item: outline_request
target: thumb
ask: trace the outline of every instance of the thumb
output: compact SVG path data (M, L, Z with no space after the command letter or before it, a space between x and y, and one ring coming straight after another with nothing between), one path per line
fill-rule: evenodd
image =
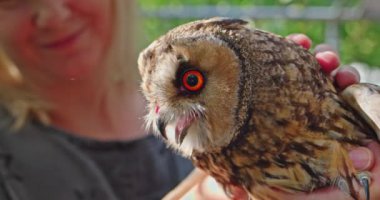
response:
M354 149L349 152L349 156L353 163L355 168L360 171L369 170L373 167L374 163L374 156L372 152L367 148L363 147L359 147Z

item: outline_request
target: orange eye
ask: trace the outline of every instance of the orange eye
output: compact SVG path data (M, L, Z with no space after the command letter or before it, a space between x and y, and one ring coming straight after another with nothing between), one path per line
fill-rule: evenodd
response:
M182 83L186 90L187 90L191 92L196 92L200 90L204 85L204 77L202 73L196 70L189 70L184 73L182 77Z

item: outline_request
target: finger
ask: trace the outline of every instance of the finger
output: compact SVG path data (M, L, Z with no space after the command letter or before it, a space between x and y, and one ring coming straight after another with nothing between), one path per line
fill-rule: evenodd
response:
M338 70L335 76L335 82L338 88L342 90L346 88L348 86L354 84L359 83L360 79L360 76L358 72L355 68L348 66Z
M316 190L311 193L302 193L290 194L282 192L276 192L276 197L277 197L282 200L310 200L325 199L344 200L350 199L348 195L335 188L332 187Z
M372 142L368 144L368 148L373 152L375 152L375 153L379 158L380 156L380 144L376 142Z
M375 160L375 164L372 170L372 174L371 189L371 199L380 199L380 189L379 191L380 185L380 144L377 142L373 142L369 144L368 147L374 154L376 158Z
M205 179L199 184L195 193L195 199L199 199L216 200L226 200L231 199L227 197L225 192L216 181L215 179L210 176L209 176Z
M336 53L335 53L331 51L326 51L318 53L315 56L321 67L321 69L324 73L328 75L340 65L340 61Z
M286 38L287 38L293 41L306 49L310 49L310 48L312 44L312 43L311 39L307 36L303 34L295 33L297 34L292 34L287 36Z
M232 190L231 193L232 193L231 198L233 200L244 200L248 199L248 195L246 191L243 188L239 187L234 187L230 189Z
M355 168L360 171L370 170L373 167L375 159L373 154L372 151L367 148L363 147L359 147L354 149L349 152L349 156L353 163Z
M380 185L380 144L376 142L371 142L368 146L367 144L368 149L370 149L374 156L374 161L375 163L371 170L371 183L370 188L371 198L369 199L380 199L380 189L379 191ZM361 199L364 199L364 191L362 190L360 191Z

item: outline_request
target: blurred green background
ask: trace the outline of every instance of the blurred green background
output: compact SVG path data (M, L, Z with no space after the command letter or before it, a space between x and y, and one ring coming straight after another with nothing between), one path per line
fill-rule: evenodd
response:
M339 37L338 38L338 51L341 57L342 63L361 62L365 63L371 66L380 66L380 21L356 20L354 21L340 21L338 28ZM292 6L304 7L315 6L331 6L335 3L339 2L341 6L345 7L356 8L361 6L362 0L341 0L337 1L329 0L228 0L138 0L139 7L145 14L167 6L175 6L182 7L194 5L205 5L226 6L230 5L235 6ZM269 19L263 19L259 20L254 20L255 27L273 32L284 36L293 33L306 33L313 41L313 47L317 44L321 43L325 41L325 31L328 27L325 21L317 20L297 20L277 19L273 20ZM156 38L172 28L180 24L197 19L198 18L180 19L167 19L152 17L142 16L141 20L142 24L142 32L139 44L139 50L146 46Z

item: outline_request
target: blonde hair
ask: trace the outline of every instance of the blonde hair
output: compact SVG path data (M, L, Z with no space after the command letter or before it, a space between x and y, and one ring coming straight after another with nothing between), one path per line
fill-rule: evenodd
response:
M51 106L31 90L27 83L23 80L22 75L16 66L8 58L5 52L0 51L0 103L12 116L14 120L12 127L13 129L17 129L23 126L28 119L34 119L45 124L49 124L50 122L48 112ZM135 35L134 25L135 9L135 2L132 0L113 0L114 27L112 40L105 59L105 64L110 67L109 74L110 80L116 83L125 83L132 79L136 80L137 69L135 69L136 52L133 43Z
M133 41L135 41L136 37L135 22L136 24L136 6L134 0L114 0L115 18L114 22L113 39L107 57L106 62L107 66L111 66L117 69L110 70L111 74L112 80L121 81L130 80L130 78L135 79L137 72L136 60L137 54L135 45Z

